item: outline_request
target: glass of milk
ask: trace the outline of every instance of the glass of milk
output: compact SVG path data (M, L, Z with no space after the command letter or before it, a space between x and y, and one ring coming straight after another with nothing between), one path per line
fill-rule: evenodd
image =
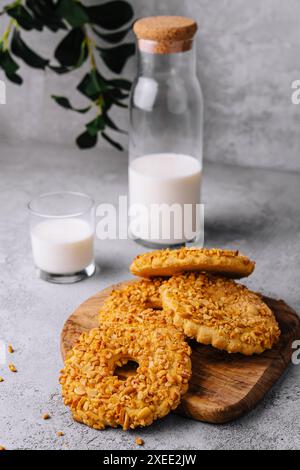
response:
M197 28L196 22L188 17L164 17L142 18L135 23L134 30L137 37L138 63L138 72L132 88L130 108L129 169L129 212L131 236L139 243L152 248L174 247L201 240L201 197L203 130L203 102L200 84L196 75L196 60L194 38Z
M44 194L32 200L28 205L30 216L30 234L33 258L39 277L47 281L57 283L73 283L92 276L95 272L94 249L95 214L95 205L93 200L87 195L80 193L64 191Z

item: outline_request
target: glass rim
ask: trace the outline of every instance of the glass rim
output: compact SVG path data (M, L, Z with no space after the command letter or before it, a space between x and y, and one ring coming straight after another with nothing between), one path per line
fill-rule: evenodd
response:
M30 200L27 204L27 210L32 214L43 218L52 219L64 219L74 217L78 217L85 214L95 206L95 202L93 198L85 193L73 191L55 191L51 192L43 193L37 196ZM76 212L72 212L61 215L55 215L47 214L44 212L36 210L32 208L32 204L37 201L44 198L54 196L59 195L65 195L78 196L90 201L88 207L81 211Z

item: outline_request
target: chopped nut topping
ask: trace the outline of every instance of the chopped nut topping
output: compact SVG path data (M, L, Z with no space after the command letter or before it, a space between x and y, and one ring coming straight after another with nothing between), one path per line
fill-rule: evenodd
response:
M96 429L102 429L107 426L116 427L120 424L124 430L150 425L154 420L164 416L177 407L182 395L188 390L188 381L191 375L190 346L185 342L184 335L173 325L161 326L157 324L127 325L119 323L107 323L101 327L82 334L78 342L68 354L60 378L64 403L71 408L74 419L84 423ZM126 380L121 380L114 373L117 364L125 364L129 360L137 361L139 365L134 376L129 376Z
M226 278L203 273L187 273L174 276L160 287L164 308L172 310L174 317L174 323L177 327L182 328L187 336L195 338L199 343L211 344L215 347L230 352L238 352L248 355L262 352L273 347L280 335L280 331L273 313L263 301L259 295L249 290L244 286Z
M159 289L165 280L158 278L151 280L142 280L131 283L120 289L113 291L104 303L99 312L99 323L102 324L115 322L120 323L125 323L129 325L149 323L154 324L160 324L162 327L172 323L172 315L168 312L162 311L162 307Z
M8 346L8 352L12 354L13 352L14 354L14 349L10 343Z
M255 263L245 256L239 253L239 251L215 249L186 248L182 248L173 250L169 249L144 253L136 257L133 261L130 267L131 272L136 275L145 277L164 276L171 276L177 273L188 271L204 271L228 275L229 277L238 278L249 276L253 271L255 267Z
M59 431L56 433L58 437L60 437L64 436L64 433L60 431Z
M12 363L10 363L9 366L8 366L11 372L17 372L17 370L14 364Z
M46 413L42 415L42 419L47 420L51 418L50 414Z
M136 438L135 441L136 444L140 446L144 445L144 440L141 438Z

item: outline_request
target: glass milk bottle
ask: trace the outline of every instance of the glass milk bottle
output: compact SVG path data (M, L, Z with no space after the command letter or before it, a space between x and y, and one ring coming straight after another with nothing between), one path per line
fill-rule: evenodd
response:
M197 240L200 230L200 201L202 170L203 112L201 87L196 75L196 64L194 38L198 26L194 20L183 17L162 16L139 19L134 25L134 31L137 37L138 59L138 74L134 82L131 96L129 154L129 208L130 234L137 242L152 248L173 247Z

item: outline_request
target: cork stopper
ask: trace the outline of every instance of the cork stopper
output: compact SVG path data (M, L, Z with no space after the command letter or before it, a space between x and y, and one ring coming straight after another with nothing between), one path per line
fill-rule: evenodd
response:
M143 18L135 22L133 29L138 39L138 46L141 51L159 54L167 54L185 51L191 49L193 38L197 30L197 25L196 21L190 18L178 16L159 16L155 17L151 17Z

